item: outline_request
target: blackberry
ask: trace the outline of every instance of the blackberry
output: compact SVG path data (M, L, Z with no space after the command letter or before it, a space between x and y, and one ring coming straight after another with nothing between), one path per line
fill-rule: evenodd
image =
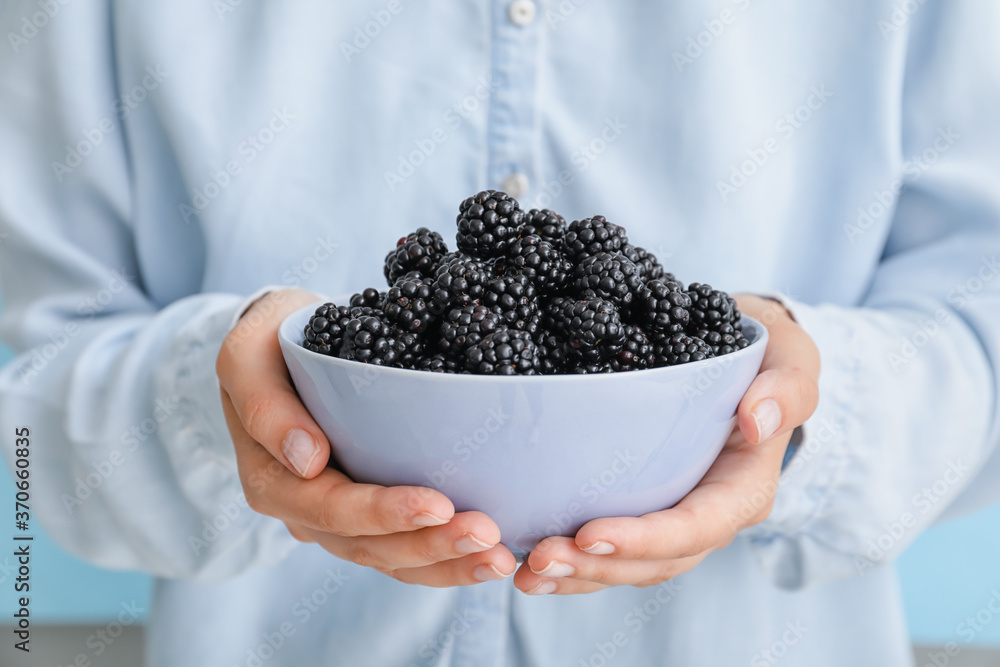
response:
M467 370L480 374L493 375L535 375L539 369L538 347L527 333L514 330L503 330L489 334L465 352L465 365Z
M376 308L381 308L385 294L374 288L368 288L359 293L352 295L350 302L350 306L358 306Z
M344 331L344 341L338 357L377 365L396 366L406 349L405 344L386 322L376 316L363 316L349 320Z
M445 373L458 373L462 371L462 367L458 361L443 353L438 353L427 356L421 357L414 367L417 370Z
M635 293L643 289L638 266L620 254L599 253L586 258L577 265L574 271L572 290L580 296L590 293L600 298L608 300L620 307L625 307L632 303Z
M393 286L385 294L382 307L387 322L397 327L403 332L421 332L427 330L433 323L435 319L431 311L431 299L433 291L429 280L416 272L410 272L399 278Z
M741 328L740 320L741 314L734 299L724 292L713 289L710 285L698 283L691 283L686 292L692 304L689 309L692 327L699 329L705 329L722 333L728 331L725 327L729 324L734 330Z
M485 264L475 258L458 256L450 259L439 267L433 282L432 303L432 312L440 313L455 307L463 307L477 301L483 294L485 284L491 277Z
M442 319L437 340L437 348L443 353L453 356L461 353L470 346L476 344L485 336L502 328L501 316L485 306L478 303L460 308L456 308L449 311Z
M358 306L350 306L346 308L349 316L344 322L345 327L346 326L347 320L364 316L373 316L382 317L384 314L380 307Z
M748 346L749 342L743 335L742 331L734 329L731 325L724 325L719 329L723 329L723 333L706 329L700 329L694 332L692 335L705 341L712 349L715 356L720 356L731 353Z
M331 356L338 356L343 343L344 330L351 319L363 316L381 315L381 311L375 308L359 306L337 306L329 302L319 306L305 328L303 345L312 351Z
M398 330L394 330L395 336L395 343L400 353L399 359L396 365L403 368L414 369L419 365L422 359L426 358L428 343L424 336L414 332L398 332Z
M544 330L542 325L543 313L539 310L540 306L536 304L536 310L528 318L516 321L507 327L528 333L537 343L537 337L543 334Z
M575 300L566 296L559 296L553 298L544 304L540 311L541 319L541 323L544 328L555 333L562 333L560 326L563 320L562 313L567 304L571 303Z
M510 246L506 257L498 261L501 274L510 275L518 274L528 277L541 295L553 295L559 293L566 284L573 266L551 241L546 240L540 235L532 233L520 237Z
M396 247L386 255L384 263L384 274L390 287L402 276L411 271L418 271L425 276L431 276L442 258L448 251L447 245L440 234L423 227L410 234L398 240Z
M691 318L690 312L691 300L678 282L654 280L646 283L645 287L640 290L636 297L633 309L638 322L655 331L672 334L683 332Z
M598 298L593 298L576 301L563 300L555 311L551 313L553 328L564 335L569 348L568 357L575 353L587 361L598 361L608 359L619 352L624 341L625 334L619 313L612 302Z
M654 254L642 248L627 243L622 246L621 253L638 266L640 270L640 276L643 281L657 280L678 282L673 274L666 272Z
M369 363L443 373L535 374L620 372L678 364L732 353L750 344L742 332L741 316L732 297L699 282L687 287L664 269L653 253L631 244L624 229L599 215L570 223L548 208L523 212L516 200L502 192L487 190L462 202L458 208L458 249L450 252L440 235L423 226L402 239L386 257L383 268L389 290L370 288L352 296L346 307L328 303L318 307L303 330L303 346L317 353Z
M640 326L631 324L624 324L625 339L621 351L610 361L613 371L624 371L637 370L654 367L656 358L656 349L654 343Z
M343 336L343 325L340 318L347 314L348 308L336 306L332 303L328 302L317 308L304 329L304 339L303 346L311 351L331 356L337 356L341 347Z
M602 215L573 222L568 226L563 239L562 249L571 262L578 264L588 257L603 252L611 253L618 252L629 242L624 228L609 222Z
M598 374L616 372L612 362L604 360L590 362L582 361L576 364L572 364L567 367L568 374Z
M654 366L671 366L706 359L715 356L711 348L706 342L699 338L688 336L682 333L676 333L669 336L662 336L655 340L655 359Z
M545 375L563 373L567 363L567 350L564 338L560 335L540 327L533 338L537 341L539 352L539 372Z
M524 225L520 232L522 238L529 235L537 235L554 246L560 247L566 230L566 222L560 215L548 209L531 209L524 218Z
M438 268L431 275L431 277L435 276L440 267L449 262L456 259L481 262L483 261L463 251L455 250L457 251L450 251L442 256L438 264Z
M535 288L527 277L522 275L511 275L490 280L484 287L481 303L498 314L506 326L510 327L519 321L527 322L537 311L537 294Z
M492 190L486 190L462 202L457 220L458 229L457 238L458 249L480 258L485 259L502 255L522 225L523 213L517 201L505 193Z

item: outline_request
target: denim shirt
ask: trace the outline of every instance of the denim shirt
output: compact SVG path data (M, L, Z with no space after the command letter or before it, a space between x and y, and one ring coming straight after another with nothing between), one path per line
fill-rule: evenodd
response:
M0 433L24 423L33 428L36 513L63 547L97 565L159 576L148 644L149 665L497 665L906 665L911 661L893 559L934 520L996 501L1000 340L1000 49L995 45L1000 6L987 0L832 2L717 0L684 3L565 0L282 2L0 0L0 273L4 302L0 334L19 355L0 375ZM381 259L397 238L422 225L452 237L458 201L484 188L504 188L529 207L551 207L570 219L605 214L681 278L733 291L780 294L822 352L821 401L786 467L770 517L671 582L647 589L620 587L585 596L528 598L503 581L450 590L408 586L295 541L281 523L247 508L219 401L214 356L249 295L270 284L336 294L382 284ZM12 463L13 440L1 439Z

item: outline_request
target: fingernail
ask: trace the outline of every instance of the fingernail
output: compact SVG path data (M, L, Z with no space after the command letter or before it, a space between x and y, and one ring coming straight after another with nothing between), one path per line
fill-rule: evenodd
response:
M752 414L759 432L759 442L763 442L769 439L777 431L781 424L782 419L781 410L777 402L772 399L766 399L758 403Z
M509 576L503 574L491 564L484 564L476 567L473 574L475 579L481 582L499 580L504 579Z
M555 560L552 560L543 570L535 572L533 569L532 571L539 575L555 578L572 576L575 572L575 568L571 565L567 563Z
M593 555L606 555L614 553L615 549L614 545L605 541L598 541L586 547L581 547L582 550Z
M557 585L555 581L545 581L542 582L532 589L526 592L529 595L545 595L553 593L556 589Z
M283 453L301 477L305 475L312 461L319 452L319 445L310 434L300 429L295 429L288 432L283 441Z
M467 554L481 552L493 546L478 539L473 534L465 534L455 542L455 547L458 552Z
M447 519L443 519L427 512L423 512L412 517L412 523L418 526L427 527L443 525L449 521Z

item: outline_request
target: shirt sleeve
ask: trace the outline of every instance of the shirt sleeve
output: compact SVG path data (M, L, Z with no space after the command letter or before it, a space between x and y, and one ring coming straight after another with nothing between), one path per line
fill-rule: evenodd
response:
M0 433L27 426L32 436L31 480L33 513L57 543L83 559L107 568L140 570L161 576L213 580L282 559L296 544L280 521L256 514L246 505L221 404L214 359L235 318L250 301L242 294L200 293L205 251L193 228L177 227L190 251L174 254L172 267L145 265L136 230L143 223L130 217L136 187L130 178L127 129L115 113L113 101L120 98L114 74L114 26L108 2L68 4L42 28L0 50L0 272L4 301L0 333L19 356L0 372ZM0 2L0 35L21 35L20 20L39 9L30 1ZM13 462L13 437L2 437L5 456Z
M966 510L1000 499L997 484L985 477L1000 466L997 381L1000 364L1000 133L995 112L1000 106L1000 54L990 31L1000 23L1000 10L993 4L928 2L909 19L904 80L900 99L899 147L899 182L885 184L883 193L891 222L886 233L875 221L846 228L858 253L878 251L881 263L862 302L852 306L787 301L793 314L818 345L822 360L819 409L805 426L803 440L783 472L770 518L747 531L763 570L780 586L793 588L859 574L894 558L959 498Z

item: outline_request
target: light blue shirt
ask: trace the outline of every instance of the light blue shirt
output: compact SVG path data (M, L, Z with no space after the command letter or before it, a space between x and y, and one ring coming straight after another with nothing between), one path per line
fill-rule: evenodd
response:
M47 530L72 553L104 567L147 571L159 576L149 638L150 665L498 665L906 665L911 659L892 559L945 510L955 513L996 501L1000 343L1000 51L996 44L1000 5L989 0L842 3L727 0L682 3L381 0L347 3L199 1L141 2L1 0L0 10L0 280L4 288L3 339L20 354L0 375L0 433L10 462L14 424L32 427L34 508ZM821 402L783 474L772 516L690 571L658 589L618 588L587 596L534 598L522 595L507 581L443 590L405 585L296 542L281 523L246 508L213 372L216 351L248 296L265 285L299 286L329 295L381 283L381 260L396 238L424 224L452 237L458 201L487 186L515 191L525 208L548 205L572 219L600 213L623 225L680 277L730 290L782 293L822 353Z

